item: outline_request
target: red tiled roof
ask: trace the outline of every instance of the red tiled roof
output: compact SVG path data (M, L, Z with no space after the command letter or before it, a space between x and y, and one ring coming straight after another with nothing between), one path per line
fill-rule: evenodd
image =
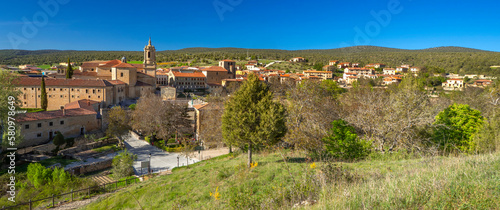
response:
M113 66L113 67L122 68L136 68L132 65L127 63L120 62L122 63Z
M93 111L95 110L93 109L92 105L100 102L96 101L95 101L87 99L82 99L84 100L80 100L69 103L65 105L64 106L64 107L66 110L73 109L81 108Z
M112 84L106 80L102 80L72 79L61 79L49 78L45 78L45 82L46 86L61 86L84 87L99 87L112 86ZM29 77L19 77L13 81L13 84L17 86L40 86L41 84L41 78Z
M312 70L308 71L302 71L305 73L333 73L330 71L317 71Z
M108 61L100 64L99 67L111 67L121 63L121 61L119 60L110 60L112 61Z
M172 73L173 73L175 77L192 77L199 78L203 78L207 77L202 73L200 72L188 73L183 73L175 71L172 71Z
M16 116L16 121L19 122L24 122L42 120L54 119L59 118L75 116L92 115L98 114L95 111L81 108L77 108L75 109L69 109L65 110L65 115L63 115L63 110L49 111L41 112L27 113Z
M126 83L122 81L118 80L105 80L108 82L114 85L125 85Z
M218 66L212 66L205 68L201 69L201 71L212 71L216 72L214 71L221 72L227 72L227 70L222 67Z

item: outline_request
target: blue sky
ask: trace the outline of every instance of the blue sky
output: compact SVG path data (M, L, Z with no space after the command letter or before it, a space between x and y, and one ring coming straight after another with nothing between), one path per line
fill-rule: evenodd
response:
M76 50L142 50L150 35L157 50L172 50L193 47L228 47L295 50L300 49L327 49L358 45L370 45L409 49L419 49L442 46L460 46L500 52L500 2L491 0L466 1L468 2L444 0L435 1L425 0L353 0L349 1L301 0L276 1L270 0L188 0L136 1L126 0L119 1L73 0L43 0L39 2L58 3L45 7L36 0L25 1L5 1L0 16L0 49L26 49L30 50L45 49ZM382 14L378 18L372 14Z

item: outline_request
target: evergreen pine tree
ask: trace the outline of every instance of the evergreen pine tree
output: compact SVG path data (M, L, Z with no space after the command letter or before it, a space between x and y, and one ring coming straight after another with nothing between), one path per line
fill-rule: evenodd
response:
M256 149L262 146L271 146L278 142L285 134L287 130L285 123L285 109L282 104L273 100L273 94L267 85L259 80L257 75L251 74L246 81L225 104L225 110L222 119L222 132L225 143L231 146L236 146L242 148L247 148L248 152L248 167L252 162L252 149Z
M47 94L46 92L44 76L42 76L41 89L41 108L45 111L47 110L48 104Z
M66 73L66 79L71 79L73 75L73 71L72 67L70 63L70 59L68 57L68 65Z

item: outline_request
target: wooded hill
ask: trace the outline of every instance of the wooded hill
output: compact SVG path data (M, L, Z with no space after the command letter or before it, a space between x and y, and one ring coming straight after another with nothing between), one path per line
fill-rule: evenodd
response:
M500 52L495 52L459 47L441 47L418 50L410 50L370 46L357 46L343 48L319 50L287 50L265 49L221 48L189 48L178 50L159 51L157 54L157 62L164 62L175 61L182 62L208 60L220 60L224 59L247 60L247 55L259 57L259 59L278 60L288 60L293 57L305 57L311 65L318 63L327 65L329 60L338 60L348 62L356 62L362 65L370 63L383 63L389 66L394 67L404 64L425 67L438 71L463 74L468 73L494 75L500 75L500 71L490 68L490 66L500 65ZM27 64L39 65L57 63L67 61L68 57L77 63L85 61L96 60L104 60L119 59L124 56L129 60L142 60L143 51L82 51L38 50L34 51L20 50L0 50L0 64L14 65Z

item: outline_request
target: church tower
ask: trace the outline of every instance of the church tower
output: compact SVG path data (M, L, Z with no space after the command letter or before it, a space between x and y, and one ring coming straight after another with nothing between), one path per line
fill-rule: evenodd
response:
M144 63L143 61L144 66L144 70L146 74L151 76L155 78L156 76L156 52L155 48L151 43L151 38L149 38L149 42L148 45L145 46L144 51Z

